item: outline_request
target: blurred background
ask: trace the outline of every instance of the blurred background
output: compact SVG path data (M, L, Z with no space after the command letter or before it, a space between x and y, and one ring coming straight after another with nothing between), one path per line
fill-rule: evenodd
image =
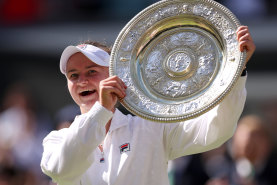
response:
M0 185L31 185L50 184L49 179L41 173L39 165L42 152L42 140L51 130L61 128L69 125L79 111L72 101L67 89L65 77L59 72L59 58L64 48L69 45L75 45L88 39L103 42L111 47L120 31L131 18L148 6L158 1L155 0L60 0L0 0L0 64L1 68L0 79ZM252 116L247 122L259 123L266 127L267 134L270 138L270 149L265 149L276 158L277 128L277 66L276 62L277 44L277 0L222 0L218 2L226 6L236 15L243 25L248 25L257 48L255 53L247 66L248 76L247 88L248 94L246 105L242 118ZM261 168L255 168L254 162L244 155L245 162L242 169L251 169L232 176L239 176L242 180L232 180L230 170L218 170L225 173L211 172L211 156L221 156L214 161L224 161L218 165L228 164L225 169L240 168L236 164L232 140L219 149L203 155L196 155L179 159L170 163L169 176L172 184L186 184L184 180L191 185L196 184L222 185L229 184L263 184L276 184L273 180L269 182L265 180L256 180L256 176L266 168L268 162L262 162ZM203 180L196 183L195 179L199 180L203 174ZM256 146L265 146L257 141Z

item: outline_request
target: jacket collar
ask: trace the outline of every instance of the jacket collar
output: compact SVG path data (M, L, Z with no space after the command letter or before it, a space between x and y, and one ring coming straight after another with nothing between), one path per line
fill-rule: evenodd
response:
M111 132L121 127L129 125L128 124L128 117L122 113L122 112L117 109L116 109L112 119L111 124L109 131L110 132Z

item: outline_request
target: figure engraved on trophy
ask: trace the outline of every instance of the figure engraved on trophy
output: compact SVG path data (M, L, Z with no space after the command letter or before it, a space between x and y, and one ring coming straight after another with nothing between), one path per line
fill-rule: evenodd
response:
M174 72L181 72L186 70L190 64L191 63L191 59L186 53L182 52L177 52L179 53L176 53L168 59L168 65L169 69L173 71Z
M187 4L182 4L184 5L180 7L182 7L181 11L184 13L189 11L189 5Z
M214 72L215 64L215 59L214 55L210 53L211 54L209 54L202 56L199 57L199 67L198 72L200 75L201 76L212 74Z
M195 33L191 32L182 32L180 33L179 33L172 35L170 39L170 43L174 44L175 46L186 45L188 46L193 45L197 43L199 39L199 35Z

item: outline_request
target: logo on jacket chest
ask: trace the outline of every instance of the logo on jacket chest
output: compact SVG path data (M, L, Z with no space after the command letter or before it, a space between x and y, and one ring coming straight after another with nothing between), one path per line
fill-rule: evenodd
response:
M124 143L126 144L122 144L119 148L120 148L120 154L124 153L125 152L130 151L130 144L128 143Z

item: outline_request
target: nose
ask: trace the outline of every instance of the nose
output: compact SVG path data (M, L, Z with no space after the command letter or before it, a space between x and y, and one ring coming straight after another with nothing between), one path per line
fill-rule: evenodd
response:
M80 75L78 81L78 85L80 86L84 86L88 84L88 78L84 75Z

